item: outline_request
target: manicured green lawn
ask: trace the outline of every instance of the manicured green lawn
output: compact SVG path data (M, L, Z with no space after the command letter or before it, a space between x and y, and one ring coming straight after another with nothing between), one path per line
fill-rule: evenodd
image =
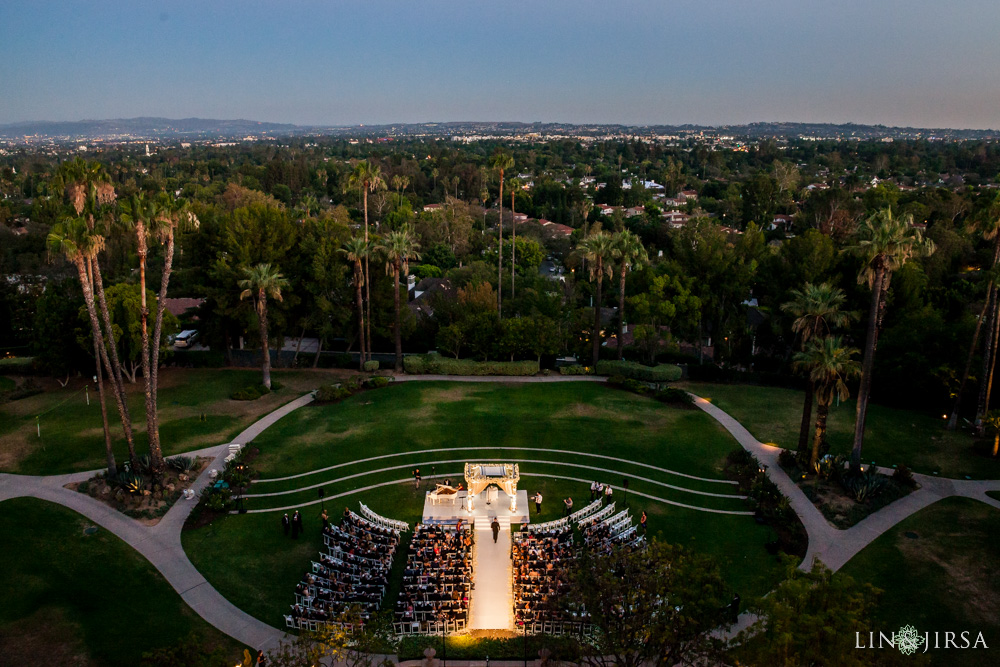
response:
M928 474L937 473L945 477L984 479L1000 478L1000 460L987 458L974 452L972 439L968 434L944 430L944 420L921 413L870 404L862 459L886 466L907 465L916 472ZM742 423L757 439L788 448L796 448L804 398L802 391L772 387L699 383L684 383L679 386L708 399ZM849 454L852 445L855 416L855 401L849 400L831 407L828 423L828 434L832 453Z
M89 536L83 531L92 524L85 518L65 508L36 499L14 499L0 503L0 531L6 546L0 553L0 665L135 665L144 652L175 645L195 632L207 654L220 647L234 659L242 654L242 647L204 622L145 559L116 537L102 529Z
M246 369L184 369L169 368L161 370L159 398L161 439L166 454L174 454L226 442L259 417L329 380L335 372L311 371L276 371L274 377L286 387L256 401L233 401L228 398L233 391L259 381L260 372ZM28 474L53 474L100 468L104 463L104 445L99 404L92 383L89 390L89 407L83 379L73 379L64 389L52 380L43 381L47 390L42 394L0 406L0 471ZM136 434L137 447L140 452L147 451L142 379L138 377L136 384L127 386L130 392L129 406ZM107 404L117 456L124 457L127 452L115 404L108 393ZM36 415L40 417L41 438L37 434Z
M841 571L884 590L877 613L877 619L886 633L894 631L906 624L914 625L920 633L940 631L942 644L945 632L971 631L973 641L980 630L990 650L928 650L934 664L975 666L998 663L994 654L1000 647L1000 576L996 564L1000 558L1000 542L996 539L1000 526L1000 510L968 498L946 498L911 516L882 535L847 563Z
M639 462L711 479L721 479L722 459L737 444L715 421L699 411L673 408L649 399L592 383L522 384L406 383L359 394L339 404L308 406L289 414L253 442L261 451L255 462L264 478L297 474L341 463L356 462L334 470L280 482L252 485L251 493L297 489L315 484L324 485L333 519L347 506L357 511L359 500L385 516L418 523L425 491L433 487L429 475L450 475L454 484L462 481L463 461L533 459L593 466L589 469L550 464L522 463L520 488L545 496L542 516L531 515L534 523L560 517L563 497L571 496L579 509L589 500L589 480L596 479L621 486L623 474L631 476L628 503L633 517L647 511L651 534L707 552L718 558L731 585L745 600L773 589L783 571L763 546L776 536L747 516L710 514L640 497L638 493L703 507L747 511L739 499L708 497L635 480L635 475L689 489L732 495L739 493L735 486L689 479L638 466ZM309 532L296 543L281 534L279 512L225 516L206 527L185 531L183 541L190 558L216 588L238 606L270 624L280 624L294 599L293 588L320 549L318 503L302 508ZM248 509L283 507L317 500L316 489L271 498L247 499ZM366 486L407 478L417 465L426 477L419 492L409 481L361 491ZM623 458L623 462L577 456L579 451ZM406 451L406 456L363 462L357 460ZM334 479L361 472L369 474L341 482ZM435 453L427 449L476 447ZM615 499L622 507L626 495L616 490ZM584 482L556 479L548 475L580 478ZM399 465L399 470L380 471L383 467ZM395 585L386 600L395 602Z

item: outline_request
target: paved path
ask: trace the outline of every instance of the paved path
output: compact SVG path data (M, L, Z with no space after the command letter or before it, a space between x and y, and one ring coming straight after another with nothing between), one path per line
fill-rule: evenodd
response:
M559 374L530 376L475 376L441 375L423 374L425 375L395 375L395 382L436 381L464 382L485 383L541 383L564 382L604 382L606 378L592 375L568 376Z
M778 464L779 448L759 442L749 431L733 418L707 400L692 394L697 406L714 418L733 435L742 447L756 456L758 460L768 466L767 475L788 499L802 522L808 534L808 549L799 569L810 570L815 559L820 560L833 571L838 570L862 549L890 528L909 516L943 498L956 495L977 499L1000 509L1000 502L985 495L988 490L1000 490L1000 480L957 480L914 474L920 488L867 517L849 529L841 530L830 524L819 510Z
M179 499L156 526L147 526L86 495L66 489L63 485L88 479L100 471L91 471L54 476L42 477L0 474L0 500L27 496L58 503L82 514L122 539L150 561L189 606L214 627L251 648L270 650L287 635L281 631L243 612L215 590L190 562L181 544L181 528L196 504L193 500ZM245 444L283 416L313 400L312 394L307 394L266 415L238 435L234 442ZM209 470L223 468L229 443L187 453L214 456L214 460L190 487L197 495L210 483Z
M484 519L475 521L475 548L473 568L474 589L471 598L470 619L469 628L473 630L482 629L490 630L494 629L513 630L513 575L511 555L511 532L509 519L502 524L495 544L493 539L490 521Z

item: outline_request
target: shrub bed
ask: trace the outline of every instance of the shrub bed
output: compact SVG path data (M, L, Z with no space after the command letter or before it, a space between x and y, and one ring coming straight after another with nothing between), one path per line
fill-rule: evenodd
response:
M571 366L564 366L559 368L560 375L571 376L594 375L594 368L590 366L578 365Z
M277 381L272 381L272 385L270 389L262 384L257 384L248 386L234 392L230 397L233 400L245 401L256 400L268 394L272 391L276 391L281 389L283 385Z
M404 370L410 374L471 375L477 376L490 375L513 376L530 376L539 373L539 362L530 360L509 362L501 361L488 361L484 362L468 359L456 359L428 354L426 355L411 355L404 357Z
M682 375L682 369L676 365L668 364L662 364L655 367L646 366L635 362L625 361L611 361L599 360L596 366L596 374L608 376L622 376L629 379L654 383L671 382L679 380Z
M672 387L668 387L656 393L655 398L659 401L670 404L685 407L694 407L694 398L687 392L681 389Z
M34 373L34 357L6 357L0 359L0 373L18 375L29 375Z
M341 383L335 383L321 386L316 392L315 399L316 403L325 403L341 401L360 391L381 388L387 386L393 379L389 377L378 376L362 379L355 375Z

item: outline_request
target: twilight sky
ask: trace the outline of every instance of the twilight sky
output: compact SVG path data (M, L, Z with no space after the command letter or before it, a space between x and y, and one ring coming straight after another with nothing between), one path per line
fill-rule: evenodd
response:
M418 0L152 1L6 0L0 3L0 123L30 120L70 120L142 116L236 118L307 124L339 124L479 120L714 124L771 121L855 122L930 127L1000 128L1000 3L995 0L596 0Z

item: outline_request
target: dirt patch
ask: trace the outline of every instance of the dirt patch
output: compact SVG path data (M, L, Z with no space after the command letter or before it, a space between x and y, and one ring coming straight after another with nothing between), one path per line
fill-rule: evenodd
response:
M628 412L621 412L585 403L574 403L566 405L561 409L552 414L552 418L561 419L592 418L597 419L619 421L628 421L636 418L635 414Z
M12 437L0 438L0 469L7 470L16 470L21 460L28 456L32 448L26 441L16 439Z
M147 487L138 494L128 494L108 483L103 473L83 482L67 484L65 488L86 494L111 507L137 520L144 525L151 526L157 525L162 517L193 483L200 473L206 469L213 459L209 457L197 457L189 470L182 473L168 466L159 483L153 484L147 480Z
M446 388L434 388L422 390L422 402L426 405L432 405L440 403L461 401L467 399L472 392L473 387L461 386L455 382L453 386Z
M932 563L944 570L946 582L944 587L950 594L941 602L954 607L972 621L984 625L991 625L1000 615L1000 602L991 586L991 569L988 563L982 562L978 553L969 553L944 546L954 544L955 539L964 537L963 533L953 533L930 539L908 539L904 537L897 540L897 547L909 563L919 562Z
M9 667L34 667L38 665L62 665L70 667L90 667L96 664L89 656L84 645L80 628L75 624L67 620L61 608L48 607L37 610L32 616L14 622L0 629L0 653L3 657L3 664Z

